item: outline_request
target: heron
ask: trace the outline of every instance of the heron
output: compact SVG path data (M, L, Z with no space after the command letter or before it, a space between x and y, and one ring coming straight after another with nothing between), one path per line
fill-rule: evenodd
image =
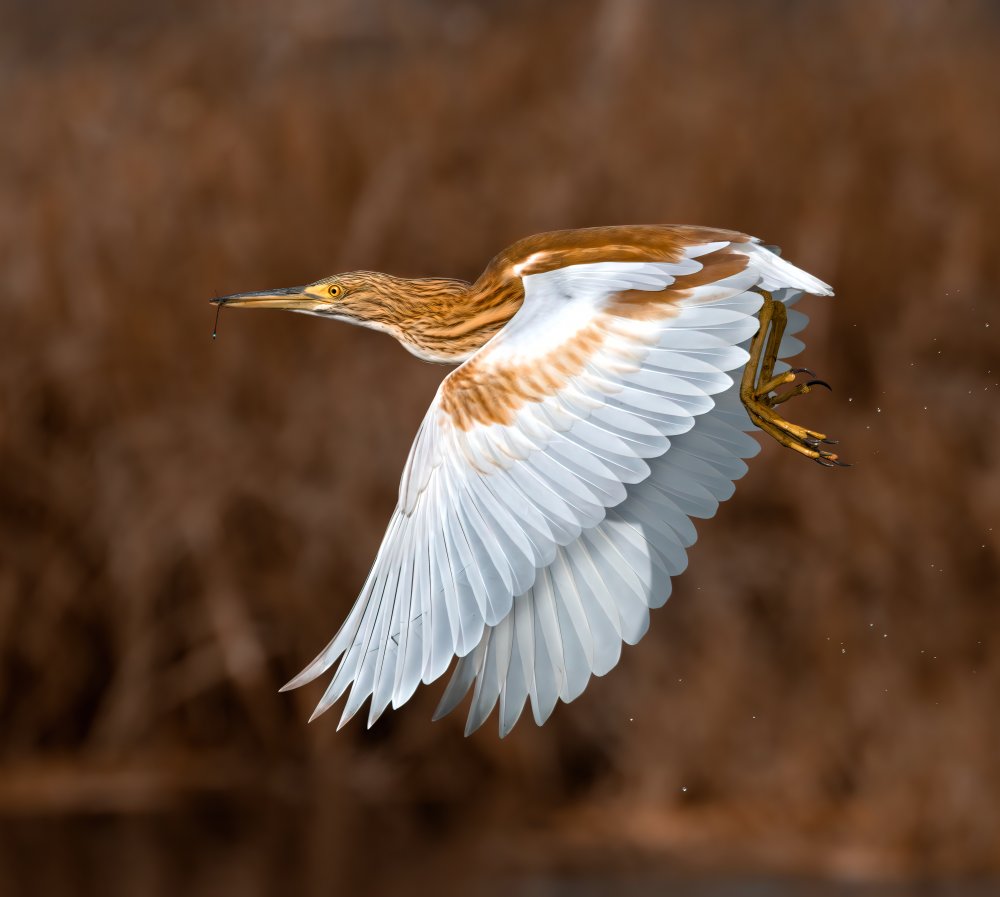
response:
M636 225L564 230L522 238L494 258L474 283L452 278L408 279L365 270L339 274L303 286L229 295L211 300L220 307L283 309L384 331L422 360L457 366L444 377L416 435L402 474L396 507L361 593L335 636L310 664L281 690L294 689L334 671L311 720L347 695L338 729L370 699L368 725L453 668L433 719L449 713L473 690L465 734L480 728L497 706L500 737L509 733L529 703L537 725L618 664L623 644L635 645L648 630L650 610L663 606L697 536L693 520L711 518L761 447L750 434L762 431L786 448L825 467L843 466L826 434L791 422L780 414L783 404L828 383L786 361L805 347L797 337L809 319L793 307L803 294L833 295L830 287L755 238L736 231L688 225Z

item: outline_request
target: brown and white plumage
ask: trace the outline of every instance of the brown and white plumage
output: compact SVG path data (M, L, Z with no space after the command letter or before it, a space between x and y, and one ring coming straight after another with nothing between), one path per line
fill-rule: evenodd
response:
M432 683L459 657L437 712L447 713L474 687L467 732L479 727L498 703L501 736L510 731L528 702L539 725L551 714L557 700L571 701L583 691L591 675L604 675L618 662L622 643L635 644L646 631L650 608L662 606L696 536L691 519L712 516L758 449L734 379L748 362L747 344L758 331L763 289L788 306L804 292L830 294L829 287L743 234L699 227L639 226L556 232L523 239L495 258L474 285L452 280L407 281L363 272L331 278L300 290L229 297L222 304L278 306L343 319L388 331L421 358L463 363L444 379L418 433L403 474L397 507L362 593L335 638L287 688L298 687L336 667L316 715L347 694L341 725L370 698L369 725L389 706L407 701L421 682ZM805 316L791 311L778 357L796 354Z

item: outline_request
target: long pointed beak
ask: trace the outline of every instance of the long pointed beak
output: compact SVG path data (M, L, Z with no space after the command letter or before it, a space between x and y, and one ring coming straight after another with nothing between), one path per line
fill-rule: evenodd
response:
M324 307L326 303L306 291L307 287L290 287L263 291L239 293L210 299L210 303L221 306L236 307L272 308L301 311L309 311Z

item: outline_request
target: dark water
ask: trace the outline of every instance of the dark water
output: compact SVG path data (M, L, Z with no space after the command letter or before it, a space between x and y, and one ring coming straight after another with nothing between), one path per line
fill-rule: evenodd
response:
M545 857L545 851L518 851L498 842L494 850L470 847L461 830L442 830L431 818L420 832L394 825L392 808L360 813L346 821L336 808L293 808L248 802L210 801L156 814L43 816L9 816L0 820L0 894L120 897L143 895L277 897L286 895L375 894L523 894L532 897L586 897L609 894L637 897L662 894L708 897L989 897L1000 894L1000 882L876 884L809 879L684 872L646 858L604 860L594 856Z

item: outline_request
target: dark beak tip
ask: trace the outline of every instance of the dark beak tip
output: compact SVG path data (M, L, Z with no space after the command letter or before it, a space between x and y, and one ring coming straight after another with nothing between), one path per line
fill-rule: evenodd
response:
M210 305L223 306L236 302L241 305L253 304L254 299L267 300L279 299L283 297L297 297L302 295L305 289L304 287L291 287L253 292L237 293L221 296L216 296L209 299Z

